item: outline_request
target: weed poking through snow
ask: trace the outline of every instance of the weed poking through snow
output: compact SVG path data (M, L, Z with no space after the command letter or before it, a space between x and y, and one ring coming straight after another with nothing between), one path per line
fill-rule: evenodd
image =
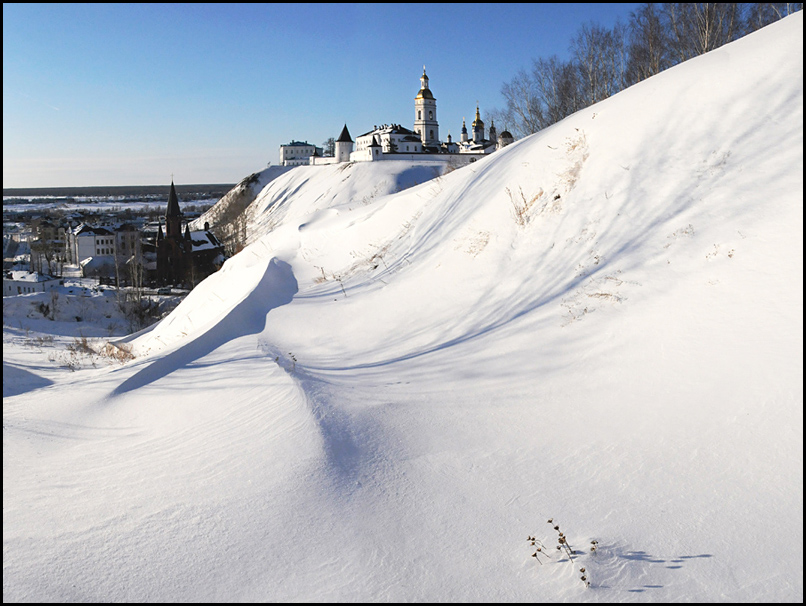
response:
M535 551L532 555L532 557L536 558L537 562L541 565L543 564L538 555L539 552L546 557L550 559L550 554L541 541L532 536L528 536L526 540L530 542L530 545L535 547Z
M553 518L549 518L547 522L557 531L557 541L556 550L568 556L568 561L575 566L575 560L574 555L578 558L586 554L574 550L571 546L566 536L561 530L559 524L554 522ZM541 566L543 563L538 555L542 555L550 559L550 550L545 547L544 543L534 536L528 535L527 540L529 544L536 549L532 555ZM581 580L586 587L590 587L591 585L586 567L582 566L579 569ZM598 546L598 541L592 539L590 551L594 555Z

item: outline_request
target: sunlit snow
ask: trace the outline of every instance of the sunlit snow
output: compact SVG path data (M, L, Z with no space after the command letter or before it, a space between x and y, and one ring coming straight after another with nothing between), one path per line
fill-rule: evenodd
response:
M248 246L190 293L174 312L150 330L122 339L138 355L132 362L56 372L21 345L21 329L5 315L4 337L4 418L3 601L803 601L803 25L801 11L720 49L683 63L464 168L441 175L410 161L295 168L269 181L249 208ZM557 550L552 518L578 553L572 563ZM538 563L530 535L549 547Z

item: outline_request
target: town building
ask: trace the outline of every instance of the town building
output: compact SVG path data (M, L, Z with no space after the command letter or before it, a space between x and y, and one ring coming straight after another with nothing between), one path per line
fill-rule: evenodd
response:
M113 258L115 253L115 235L111 228L90 225L82 223L67 233L67 263L76 265L89 258L105 256Z
M110 278L120 279L123 283L127 283L126 263L133 257L139 257L142 252L142 231L132 223L125 223L103 226L94 226L87 223L80 223L76 228L66 231L66 263L79 266L83 277Z
M3 296L13 296L23 294L42 292L48 292L57 287L60 283L60 279L44 274L36 272L22 271L4 271L3 276Z
M321 157L325 154L323 149L307 142L291 141L291 143L280 145L280 166L288 166L309 165L311 157Z

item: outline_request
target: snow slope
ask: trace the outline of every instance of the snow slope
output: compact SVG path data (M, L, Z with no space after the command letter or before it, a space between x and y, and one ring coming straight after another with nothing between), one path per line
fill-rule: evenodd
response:
M249 206L249 246L199 286L160 324L128 341L139 357L123 367L86 371L4 400L4 600L276 601L802 601L803 209L803 29L802 11L723 48L682 64L467 167L410 187L418 167L393 163L298 168L272 179ZM551 517L579 552L573 563L560 555ZM533 558L527 535L544 542L552 557ZM578 578L584 566L591 588Z
M272 180L289 171L293 167L275 166L268 167L245 178L226 194L211 208L195 220L190 222L191 230L201 230L207 221L211 225L215 225L229 222L253 201L262 188L266 186Z

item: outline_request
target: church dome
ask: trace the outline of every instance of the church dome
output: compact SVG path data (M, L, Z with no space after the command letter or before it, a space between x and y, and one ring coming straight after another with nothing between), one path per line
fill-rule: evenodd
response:
M422 88L418 93L415 99L435 99L432 93L431 92L428 88Z
M472 124L472 126L474 129L478 126L483 127L484 123L481 118L480 115L478 106L477 105L475 118Z

